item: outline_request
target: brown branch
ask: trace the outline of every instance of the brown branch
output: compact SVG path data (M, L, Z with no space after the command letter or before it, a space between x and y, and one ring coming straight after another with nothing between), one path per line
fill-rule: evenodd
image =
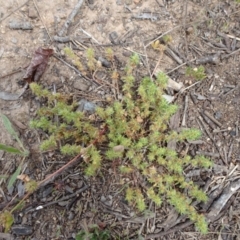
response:
M167 231L164 231L154 234L147 235L144 239L146 240L149 239L157 239L163 236L168 235L171 233L181 230L187 227L192 225L193 223L193 222L189 220L189 221L186 222L178 225Z
M25 5L31 0L27 0L27 1L15 9L4 17L0 19L0 23L4 20L10 16Z
M79 0L65 22L61 30L59 31L58 36L62 37L65 36L66 32L67 32L69 27L77 13L82 5L84 1L85 0Z
M87 148L83 149L83 151L76 156L66 164L56 171L48 176L43 180L38 183L38 188L40 188L47 185L49 183L53 181L67 169L68 169L74 165L81 159L83 158L84 154L85 151L93 145L91 143Z

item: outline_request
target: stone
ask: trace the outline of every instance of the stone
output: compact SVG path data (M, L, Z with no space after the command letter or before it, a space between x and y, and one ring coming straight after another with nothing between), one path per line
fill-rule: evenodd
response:
M114 31L109 34L109 38L112 44L118 44L119 43L118 36L117 32Z
M116 0L116 4L118 5L122 5L123 4L122 0Z
M17 39L13 37L11 40L12 43L17 44L18 40Z
M96 108L97 107L95 103L87 101L88 100L82 99L78 102L78 106L77 111L86 112L88 112L92 114L95 112Z
M86 82L84 79L80 78L78 80L77 78L74 82L73 87L76 89L83 91L87 91L89 89L90 85L90 83Z
M29 11L28 14L29 18L32 18L33 19L38 17L38 14L35 7L34 6L30 6L32 7L29 7Z

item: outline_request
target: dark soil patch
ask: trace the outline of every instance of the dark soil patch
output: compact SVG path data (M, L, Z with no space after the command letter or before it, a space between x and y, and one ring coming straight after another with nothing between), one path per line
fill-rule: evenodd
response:
M174 121L174 127L195 127L202 130L203 134L201 141L176 146L181 154L202 154L211 158L214 162L213 168L208 171L185 169L186 176L199 184L207 193L209 197L208 204L195 203L196 208L209 219L209 234L201 236L184 216L179 216L170 205L164 204L159 208L150 202L148 215L139 214L125 202L123 190L124 180L116 172L119 163L105 163L96 178L85 178L81 164L72 167L55 180L31 195L27 200L24 209L15 213L14 224L9 235L0 234L3 239L75 239L76 234L81 230L88 231L94 223L101 231L108 230L112 239L139 239L138 234L144 239L240 239L239 221L239 162L240 158L239 145L239 116L240 86L238 82L240 71L239 65L240 41L240 5L233 1L167 1L163 0L131 1L117 0L85 1L65 34L72 40L65 42L53 37L59 33L65 21L78 1L67 0L45 1L18 1L12 0L3 2L0 7L0 92L20 93L24 84L22 79L34 51L39 47L49 47L54 49L56 57L50 58L49 65L39 83L48 89L69 94L78 101L82 99L105 105L109 97L114 98L120 95L111 86L107 66L96 72L95 77L89 75L90 81L80 77L73 64L66 59L63 54L64 47L69 46L82 60L86 48L90 47L94 49L98 58L103 57L107 46L114 50L116 67L121 71L132 52L137 52L141 57L141 67L139 71L139 77L152 74L156 68L163 71L173 80L184 85L180 92L169 90L167 94L173 96L180 109ZM46 137L46 133L30 129L28 123L30 119L34 118L41 103L28 89L19 100L11 101L0 99L1 112L9 117L31 154L24 162L23 173L39 182L71 160L63 156L57 151L44 153L40 153L38 148L41 138ZM3 210L7 205L10 210L23 195L21 181L17 180L12 189L7 189L7 179L0 178L0 209ZM11 176L23 158L1 152L0 175ZM172 40L162 55L149 44L164 34L171 34ZM186 75L186 67L197 68L201 65L205 67L206 79L197 82L194 78ZM1 123L0 142L12 146L17 146Z

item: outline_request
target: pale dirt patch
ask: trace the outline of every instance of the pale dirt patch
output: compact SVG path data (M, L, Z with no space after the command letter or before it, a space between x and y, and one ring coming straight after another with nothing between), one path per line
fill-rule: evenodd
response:
M27 1L21 0L2 0L0 4L0 19L14 11L8 18L0 22L0 91L19 93L23 87L22 78L35 50L39 47L53 48L59 57L63 57L63 48L67 46L72 47L75 53L83 60L84 48L93 47L98 57L102 56L107 46L112 46L120 69L134 50L142 56L142 60L139 77L150 72L157 68L169 73L171 78L188 86L193 80L185 75L186 66L180 67L176 60L166 54L161 55L150 47L143 48L153 40L168 31L172 38L170 46L184 64L188 60L190 66L198 66L194 60L220 51L222 56L240 48L239 39L229 38L222 38L216 33L220 31L240 38L239 11L240 7L233 1L180 1L154 0L144 1L104 0L84 2L69 29L67 34L77 41L65 43L51 41L60 30L78 0L48 0L30 1L18 10L13 11ZM50 184L29 198L26 205L30 209L16 214L15 225L28 226L32 232L29 236L15 237L13 239L73 239L77 232L92 224L104 225L111 233L113 239L136 239L139 228L143 237L149 236L149 234L167 231L163 226L172 210L168 205L158 209L152 206L148 209L156 213L156 220L149 219L142 228L141 217L131 222L125 220L124 216L135 213L128 207L121 192L122 187L113 167L106 164L101 175L92 179L86 179L83 175L82 169L77 166L62 176L63 191L59 190L61 183ZM190 98L187 113L187 127L200 127L203 132L203 144L194 146L186 144L181 150L193 153L200 151L214 154L213 160L220 170L198 175L195 180L204 188L212 181L212 185L218 188L228 173L236 169L226 181L232 181L239 176L239 103L240 95L238 79L240 74L239 63L239 52L229 57L220 59L218 64L204 63L207 77L203 82L178 95L176 100L181 110L180 118L182 119L186 96ZM46 137L45 133L31 130L28 126L29 121L35 116L35 112L40 106L39 101L28 90L18 101L7 101L0 99L0 111L9 117L31 155L25 162L25 173L34 179L41 180L70 160L56 153L41 154L38 149L41 136ZM60 91L71 95L78 100L82 98L99 102L105 99L105 95L112 96L115 91L105 86L94 92L99 86L91 80L86 83L76 72L56 58L52 57L45 72L40 81L43 86L53 90L53 85ZM156 239L219 239L220 231L222 239L238 239L240 233L237 211L239 207L238 195L234 194L231 204L219 220L210 225L210 234L205 238L196 233L193 227L184 228L179 231L173 227L172 232ZM22 158L1 153L0 174L13 174ZM199 125L198 118L202 110L207 110L222 123L221 128L214 126L216 133L206 121L205 127ZM39 211L33 210L37 206L52 202L70 194L83 186L86 181L90 186L88 190L70 199L66 206L64 200L46 207ZM0 205L10 201L19 190L19 180L11 193L6 189L7 181L2 181L1 187L5 196L0 192ZM17 147L16 143L7 132L0 121L0 142ZM33 30L13 29L9 28L9 22L13 20L31 24ZM212 142L204 128L208 128L213 137ZM106 76L107 70L103 69L98 76ZM214 188L208 187L206 191L211 194ZM168 94L177 95L169 90Z

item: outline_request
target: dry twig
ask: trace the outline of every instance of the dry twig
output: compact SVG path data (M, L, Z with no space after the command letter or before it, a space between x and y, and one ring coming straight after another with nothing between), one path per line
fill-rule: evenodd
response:
M228 200L232 197L232 195L236 193L240 187L240 179L239 179L236 181L232 182L229 186L224 189L221 195L213 204L210 211L206 216L209 222L213 222L218 216L221 211L226 204Z
M4 17L0 19L0 23L4 20L10 16L18 10L27 4L30 0L27 0L27 1L15 9Z
M84 1L85 0L79 0L65 22L61 30L59 31L58 36L62 37L65 36L71 23L72 23L74 18L78 12Z
M90 187L87 185L85 185L85 186L77 190L73 193L69 195L63 197L55 201L53 201L46 203L46 204L35 207L36 208L27 209L27 213L35 211L40 210L47 207L48 206L50 206L56 204L60 202L65 201L72 198L81 193Z
M33 0L34 5L37 11L41 21L48 35L50 40L52 41L52 39L48 30L43 20L43 18L42 18L37 5L35 1L36 0Z
M181 126L182 124L182 127L186 126L186 116L188 105L188 98L189 98L187 94L185 97L185 103L183 115L182 122Z
M209 112L205 110L204 113L208 118L218 126L221 127L222 125L219 121L214 118Z

